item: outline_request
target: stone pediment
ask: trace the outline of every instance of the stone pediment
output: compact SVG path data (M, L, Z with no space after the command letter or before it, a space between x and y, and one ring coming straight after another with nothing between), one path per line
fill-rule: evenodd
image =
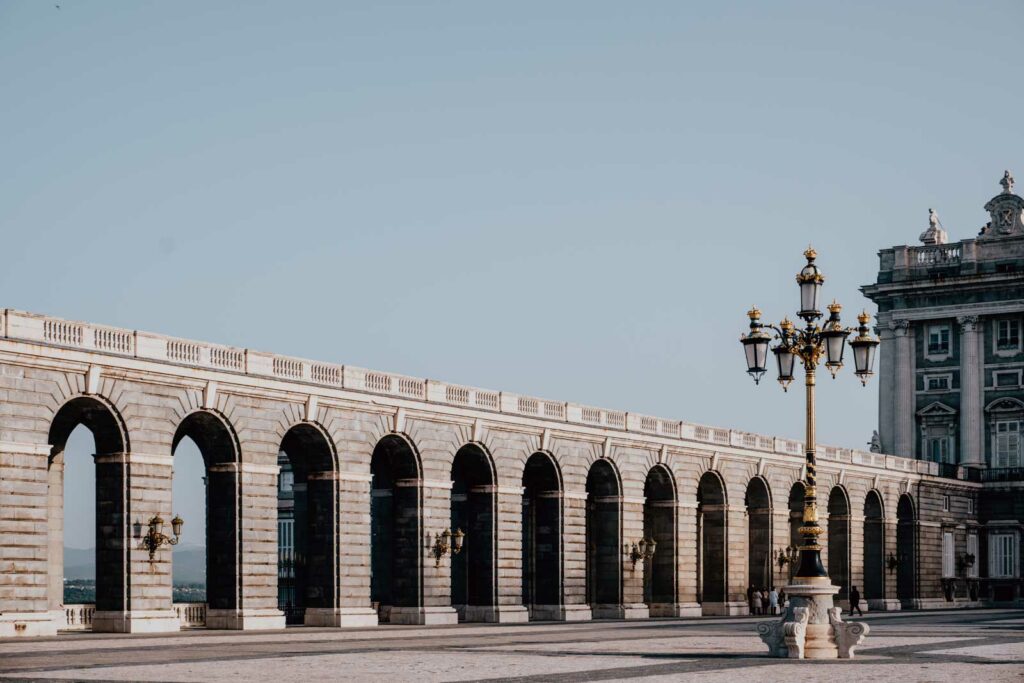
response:
M1002 180L1003 191L991 199L984 207L991 217L990 223L983 230L979 238L986 239L1024 235L1024 198L1012 193L1014 181L1008 170Z
M985 412L1024 412L1024 402L1014 398L1006 397L994 400L985 407Z
M952 416L957 414L957 410L940 402L936 401L921 409L916 413L920 417L945 417Z

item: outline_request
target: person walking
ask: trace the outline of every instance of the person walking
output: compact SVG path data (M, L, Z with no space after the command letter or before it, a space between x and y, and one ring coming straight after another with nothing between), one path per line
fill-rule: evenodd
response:
M854 611L858 612L863 617L863 612L859 606L861 597L860 593L856 586L852 586L849 594L850 610L850 614L853 615Z
M771 615L776 615L779 603L779 595L774 585L769 593L769 607Z
M761 613L763 615L767 615L769 608L769 595L766 587L762 587L760 591Z
M778 602L780 607L784 610L786 605L787 596L785 592L784 588L780 590L779 595Z
M750 585L747 590L747 596L750 615L757 615L758 613L759 601L754 586Z

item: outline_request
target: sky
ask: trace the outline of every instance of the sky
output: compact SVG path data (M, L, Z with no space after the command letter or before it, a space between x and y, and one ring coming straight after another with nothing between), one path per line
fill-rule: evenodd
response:
M803 438L803 392L783 393L770 377L756 388L747 376L738 339L752 303L771 321L794 313L798 302L794 278L808 242L818 249L827 300L840 300L849 323L867 302L857 288L875 280L878 249L916 241L934 207L953 240L973 237L988 218L981 207L997 192L1004 168L1024 173L1020 116L1024 93L1018 86L1021 2L530 3L112 2L6 0L0 4L0 153L7 170L0 185L0 234L5 236L0 305L58 316L786 437ZM819 384L818 441L863 448L877 424L877 382L863 389L850 370Z

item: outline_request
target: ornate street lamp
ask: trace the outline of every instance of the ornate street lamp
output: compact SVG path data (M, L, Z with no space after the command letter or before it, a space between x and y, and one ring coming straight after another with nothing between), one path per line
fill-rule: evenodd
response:
M178 544L184 523L181 517L177 515L171 521L173 538L166 536L163 532L164 519L158 514L150 519L148 526L148 533L143 537L142 542L143 547L149 551L150 561L154 561L156 551L163 546L172 546Z
M785 390L793 380L796 360L801 360L805 373L806 401L806 432L805 445L806 483L798 567L793 576L794 585L787 588L796 606L804 606L818 615L825 614L832 605L832 595L839 589L832 585L821 561L818 538L823 532L818 522L816 483L815 434L815 380L817 367L822 360L834 378L842 367L846 340L855 330L859 335L849 342L853 350L856 373L863 383L872 375L873 356L879 341L871 337L867 327L871 317L865 312L859 316L860 328L843 328L840 320L841 306L834 302L828 306L829 317L820 328L816 322L823 316L818 305L824 276L815 262L817 254L810 246L804 253L807 262L796 277L800 290L800 309L797 315L806 324L799 330L786 318L777 326L762 323L756 306L749 312L750 332L742 338L749 373L758 381L765 370L758 353L767 329L774 330L778 343L772 350L776 358L779 382ZM787 613L786 619L796 618L792 611ZM811 618L810 624L817 623L815 618Z

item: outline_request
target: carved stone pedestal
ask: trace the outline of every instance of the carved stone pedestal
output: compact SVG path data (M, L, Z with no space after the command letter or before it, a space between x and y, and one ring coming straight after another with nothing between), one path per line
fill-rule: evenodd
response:
M784 588L790 599L788 607L779 621L763 622L758 625L758 633L769 649L770 656L803 659L853 658L855 647L862 643L870 630L867 624L841 621L841 608L833 606L833 596L840 590L826 577L796 578L794 584Z

